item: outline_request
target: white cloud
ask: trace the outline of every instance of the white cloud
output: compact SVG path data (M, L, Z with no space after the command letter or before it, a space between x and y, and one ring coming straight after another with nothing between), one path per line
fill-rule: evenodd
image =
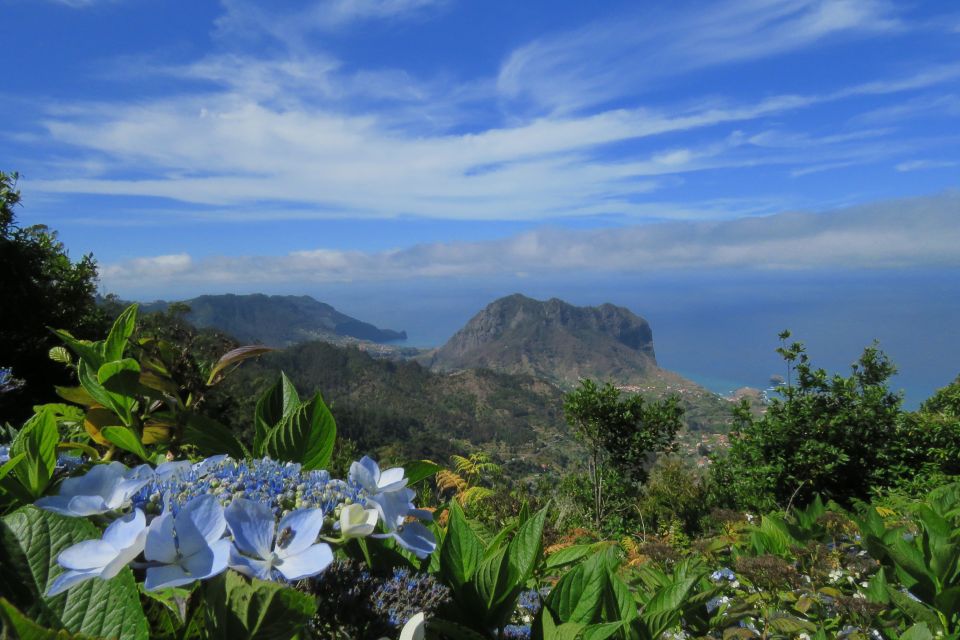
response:
M516 274L545 275L568 273L652 272L657 270L735 268L784 270L838 268L960 267L960 192L936 196L883 202L825 213L786 213L765 217L713 222L674 222L588 231L542 229L495 241L427 244L374 253L319 248L278 256L216 257L192 261L187 255L161 256L105 266L101 271L104 288L130 291L147 277L154 286L165 282L212 287L232 285L294 285L329 282L376 282L403 279L500 276Z
M619 96L644 93L651 83L704 67L762 58L798 49L839 34L860 35L887 32L901 27L892 4L881 0L735 0L727 3L695 4L686 11L663 12L649 9L627 19L622 16L572 31L539 39L512 52L500 69L497 85L504 96L529 98L546 109L568 111L603 103Z
M907 172L921 170L937 169L954 167L960 164L956 161L942 160L919 159L898 163L895 168L898 172Z

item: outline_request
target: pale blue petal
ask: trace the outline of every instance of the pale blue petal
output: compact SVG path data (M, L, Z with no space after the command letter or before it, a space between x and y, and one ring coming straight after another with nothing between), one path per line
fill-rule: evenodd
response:
M359 485L367 491L372 494L378 491L377 487L380 475L380 471L377 463L365 455L359 462L352 462L349 473L349 479Z
M174 519L174 527L176 531L177 546L180 556L185 557L193 555L209 547L209 543L198 529L191 518L186 515L182 509Z
M415 518L423 521L432 522L433 520L433 512L428 510L422 509L412 509L408 511L407 516Z
M103 535L103 541L112 545L115 549L120 550L131 546L146 526L146 522L144 514L140 509L136 509L135 511L117 519L107 527Z
M241 552L262 558L269 558L272 551L276 522L273 511L268 504L236 497L224 512L225 518L234 537L235 544Z
M415 495L413 491L409 489L402 489L402 490L378 494L371 500L377 507L388 531L391 531L402 524L405 518L413 507L411 500Z
M67 571L61 574L51 583L46 592L45 597L51 597L57 595L68 589L72 586L89 579L99 577L100 571L98 568L84 571Z
M105 497L111 493L116 483L121 480L128 470L122 463L112 462L105 465L101 464L93 466L87 473L82 476L67 478L61 485L59 494L63 496L94 495Z
M402 547L422 559L431 554L436 549L436 540L433 534L428 528L417 522L413 522L405 524L396 531L388 534L377 534L370 537L383 538L391 537Z
M229 551L232 546L229 540L223 539L214 542L208 547L190 556L183 559L181 565L192 576L197 579L205 579L221 573L227 568L229 557Z
M170 479L192 469L194 464L184 459L179 461L170 461L163 463L156 467L155 472L157 479L162 480Z
M392 492L403 488L407 485L407 480L404 474L404 468L392 468L382 472L378 480L378 490L381 492Z
M197 579L185 572L183 568L178 565L170 564L157 567L147 567L144 585L147 590L152 591L160 589L179 586L191 583Z
M178 515L178 519L189 518L206 542L210 543L222 537L226 529L226 522L223 508L215 496L209 495L204 495L193 498L185 505Z
M83 517L98 514L104 513L114 508L100 495L79 495L71 497L67 508L70 515Z
M271 580L271 565L268 561L251 558L243 555L235 548L231 547L229 553L228 566L242 574L252 577L264 580Z
M171 512L166 511L151 522L148 528L144 550L145 558L149 561L172 563L177 560L177 549L175 544L174 519Z
M101 540L88 540L73 545L60 553L57 560L60 565L68 569L81 571L93 569L101 569L116 557L117 549L110 544Z
M324 517L321 509L300 509L289 513L281 519L277 529L278 543L285 530L289 529L292 535L288 535L284 546L276 545L276 552L279 557L286 557L295 555L303 551L315 543L323 525Z
M300 553L283 558L277 563L276 567L287 580L296 580L316 575L323 571L333 561L333 553L327 544L320 543L310 547Z
M39 499L34 503L36 507L67 516L75 516L69 509L71 497L70 496L47 496Z
M225 454L221 454L209 457L204 460L194 464L194 469L198 475L201 477L207 474L213 466L229 458L229 456Z
M132 562L139 554L143 552L147 533L147 529L143 528L130 545L120 550L115 558L103 568L102 572L100 577L105 580L111 579L118 574L121 570Z

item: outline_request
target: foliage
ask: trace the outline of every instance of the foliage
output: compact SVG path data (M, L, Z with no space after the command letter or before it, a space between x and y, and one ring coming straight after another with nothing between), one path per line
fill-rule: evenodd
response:
M0 353L5 367L11 367L15 376L23 382L22 387L12 393L0 394L0 417L19 424L30 415L33 406L53 399L51 384L66 384L69 378L62 368L47 357L48 351L60 343L47 327L67 328L75 335L82 338L100 334L106 326L106 317L95 303L97 268L92 255L86 255L77 262L71 261L56 232L42 225L19 227L14 210L20 202L20 195L16 188L17 174L0 173L0 262L3 266L3 276L0 280L0 295L6 311L0 315Z
M619 481L637 488L646 478L648 465L652 456L668 448L681 425L682 412L675 397L648 405L640 395L631 395L622 400L620 390L609 383L600 388L591 380L583 380L579 388L567 394L564 399L564 413L575 435L585 446L588 452L587 469L593 492L592 496L594 524L598 529L610 508L605 499L605 480L609 470L613 472L614 482Z
M716 459L713 484L722 495L716 501L754 510L787 508L792 504L806 504L818 493L848 505L933 472L954 473L960 468L960 422L941 421L929 414L912 417L901 410L901 397L888 388L889 378L897 369L876 345L866 348L848 376L832 375L812 366L802 343L786 344L790 332L780 334L784 344L779 350L787 365L790 383L779 388L783 398L773 399L763 417L751 416L744 405L739 408L736 432L731 434L730 450Z

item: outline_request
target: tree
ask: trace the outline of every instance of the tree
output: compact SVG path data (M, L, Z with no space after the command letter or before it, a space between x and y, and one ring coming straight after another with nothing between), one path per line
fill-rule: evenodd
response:
M32 406L53 399L53 386L70 383L69 373L62 365L50 360L47 354L51 348L62 343L47 328L67 329L78 338L94 338L104 333L108 327L105 315L97 306L95 301L97 270L93 255L86 255L77 263L71 262L62 243L58 241L56 232L40 224L23 228L16 223L15 208L20 202L20 194L16 187L17 175L0 172L0 262L4 270L0 283L0 295L5 311L0 316L0 366L10 367L14 375L25 383L18 391L0 396L0 418L18 422L30 415Z
M779 335L783 345L777 350L787 363L788 385L780 387L781 398L774 399L763 416L754 418L743 404L736 411L737 422L727 454L716 461L713 468L714 483L730 502L742 508L765 510L805 504L819 494L847 504L856 499L866 500L876 489L896 485L905 471L900 463L899 447L910 446L904 441L902 397L888 388L888 380L897 371L891 361L875 344L865 349L847 377L836 374L829 376L825 370L813 367L802 343L785 344L789 331Z
M608 382L601 389L591 380L582 380L579 388L567 394L564 399L564 414L576 437L586 446L588 453L587 470L592 491L592 506L594 525L599 528L609 506L604 487L605 482L621 482L637 489L644 481L653 455L668 448L680 427L683 413L676 397L648 404L640 395L631 395L621 399L621 391Z

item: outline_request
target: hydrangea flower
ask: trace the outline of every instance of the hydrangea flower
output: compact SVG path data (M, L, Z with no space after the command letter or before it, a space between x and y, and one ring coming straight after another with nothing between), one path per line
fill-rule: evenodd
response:
M334 556L328 544L316 542L324 520L323 512L318 509L303 509L294 511L283 517L277 525L272 509L267 504L236 497L225 511L226 520L234 537L234 546L230 548L228 563L230 567L243 574L265 580L272 580L276 572L288 580L296 580L318 574L332 562Z
M191 500L175 514L169 509L151 522L147 532L144 553L146 560L153 564L146 569L145 589L150 590L179 586L214 576L226 570L231 542L223 537L227 527L223 509L214 496L199 496Z
M379 518L377 509L365 509L362 505L354 503L341 508L339 524L340 531L342 538L365 537L373 533L376 527Z
M390 532L383 534L372 534L372 538L392 538L402 547L421 559L425 558L436 549L436 539L434 535L429 529L419 522L409 522L400 525Z
M59 495L41 498L35 502L38 507L67 516L80 517L104 513L126 507L131 502L131 497L153 478L154 473L150 465L142 465L131 470L118 461L94 466L83 476L67 478L61 485Z
M66 549L58 555L57 562L67 570L60 574L47 588L46 597L54 596L79 583L94 578L107 580L115 576L137 556L143 551L147 532L145 516L141 510L135 511L116 520L108 526L100 540L89 540L78 543Z

